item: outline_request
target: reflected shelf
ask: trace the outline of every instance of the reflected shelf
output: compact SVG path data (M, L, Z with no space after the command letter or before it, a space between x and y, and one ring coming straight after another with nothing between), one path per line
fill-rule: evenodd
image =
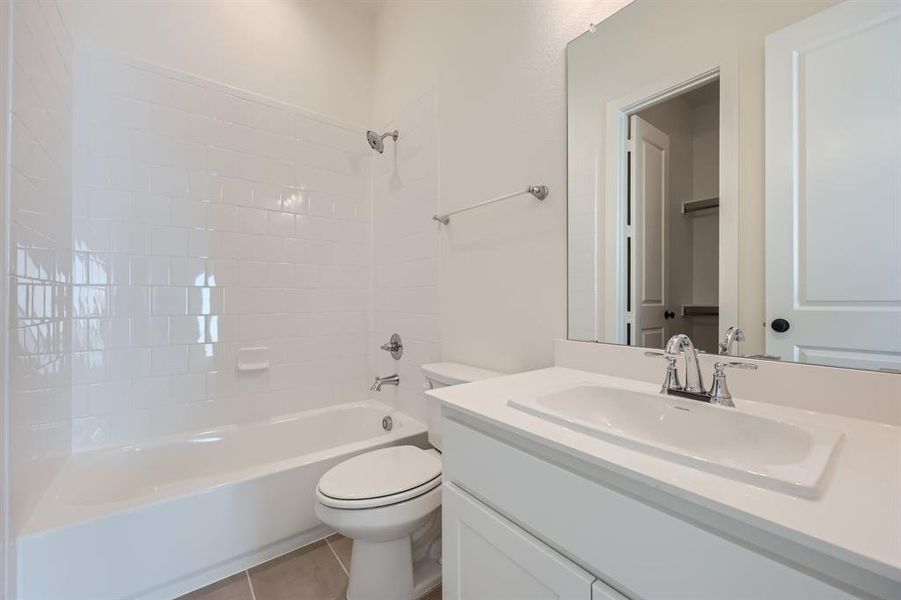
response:
M709 305L682 305L682 317L689 317L714 316L719 316L719 306Z
M681 209L682 214L687 215L709 210L718 209L719 207L719 197L713 197L704 199L682 202Z

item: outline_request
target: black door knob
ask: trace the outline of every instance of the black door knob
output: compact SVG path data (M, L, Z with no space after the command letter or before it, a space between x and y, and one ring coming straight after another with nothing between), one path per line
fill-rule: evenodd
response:
M790 326L790 322L785 319L781 318L776 318L771 323L771 327L774 331L779 333L783 333L789 330Z
M675 313L671 311L665 311L664 314L664 318L668 320L668 319L672 319L675 317Z

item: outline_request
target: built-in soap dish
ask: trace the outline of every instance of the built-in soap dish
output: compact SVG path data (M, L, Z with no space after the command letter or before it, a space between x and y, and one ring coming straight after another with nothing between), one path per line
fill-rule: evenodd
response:
M267 370L270 366L269 355L269 347L248 347L237 350L237 370L241 372L247 372Z

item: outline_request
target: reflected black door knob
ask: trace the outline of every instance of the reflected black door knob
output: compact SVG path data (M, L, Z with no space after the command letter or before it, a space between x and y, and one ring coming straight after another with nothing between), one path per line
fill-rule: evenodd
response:
M671 311L665 311L664 314L664 318L668 320L668 319L672 319L675 317L675 313Z
M788 331L790 327L790 323L785 319L781 318L777 318L771 322L771 327L775 332L782 333Z

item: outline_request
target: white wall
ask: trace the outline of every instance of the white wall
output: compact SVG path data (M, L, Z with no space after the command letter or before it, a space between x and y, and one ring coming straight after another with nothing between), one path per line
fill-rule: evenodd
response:
M166 67L198 76L357 124L366 124L370 118L375 28L373 13L354 3L293 0L126 0L90 0L77 2L74 24L79 39Z
M71 157L73 112L72 73L73 45L65 8L56 2L11 2L11 21L15 34L11 39L12 73L8 82L11 89L9 112L9 154L3 157L4 180L8 185L3 214L9 219L4 278L10 283L10 314L2 316L10 322L8 365L4 366L9 385L4 391L4 437L9 436L4 448L9 469L10 502L8 518L12 534L27 515L69 451L71 403L69 342L71 321L68 287L71 270Z
M551 196L542 204L527 196L457 217L438 234L441 240L440 317L442 358L511 372L552 364L554 338L565 336L566 292L566 220L565 49L567 42L624 4L625 0L580 2L478 2L474 1L388 2L378 16L374 122L384 122L429 90L435 90L438 108L439 204L443 212L537 183L549 185Z

